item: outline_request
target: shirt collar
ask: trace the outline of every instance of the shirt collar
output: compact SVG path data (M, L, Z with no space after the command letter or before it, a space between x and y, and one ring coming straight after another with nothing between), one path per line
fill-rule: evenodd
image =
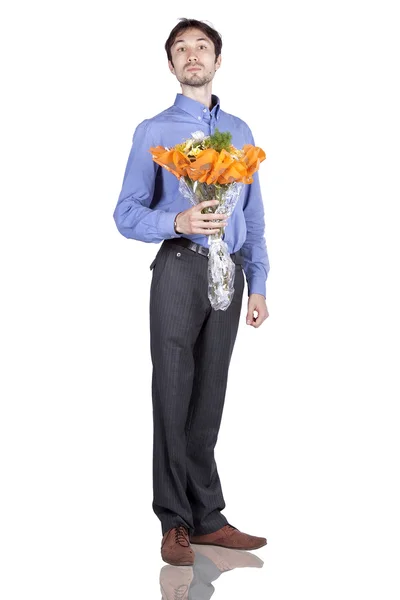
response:
M174 105L178 107L193 116L197 121L202 121L205 115L209 118L209 114L214 114L216 120L220 119L219 118L220 108L220 100L216 95L212 94L212 99L213 107L210 112L209 108L200 102L186 96L180 93L178 93L175 100Z

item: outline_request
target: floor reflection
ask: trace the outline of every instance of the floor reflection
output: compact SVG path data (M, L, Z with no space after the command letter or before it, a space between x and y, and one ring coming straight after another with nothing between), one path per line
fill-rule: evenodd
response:
M209 600L216 589L212 584L222 573L238 568L261 568L264 563L260 558L249 552L230 549L215 546L192 544L195 555L195 562L193 566L181 567L166 565L160 570L160 587L163 600Z

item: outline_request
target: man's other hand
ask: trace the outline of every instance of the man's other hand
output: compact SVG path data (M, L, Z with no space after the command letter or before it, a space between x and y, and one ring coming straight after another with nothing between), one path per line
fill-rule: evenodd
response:
M260 294L254 293L250 295L248 301L248 307L246 319L246 323L251 326L257 328L267 319L269 315L268 310L266 304L266 300L264 296ZM255 318L254 316L254 311L258 312Z

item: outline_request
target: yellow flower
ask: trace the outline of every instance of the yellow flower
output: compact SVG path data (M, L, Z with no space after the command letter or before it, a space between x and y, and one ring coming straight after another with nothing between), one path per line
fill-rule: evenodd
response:
M189 155L193 155L193 156L197 157L199 153L203 151L203 150L200 145L196 147L191 149Z

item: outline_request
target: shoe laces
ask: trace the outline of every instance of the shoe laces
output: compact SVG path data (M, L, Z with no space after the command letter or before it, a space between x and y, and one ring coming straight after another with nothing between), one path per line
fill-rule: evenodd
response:
M188 586L183 584L174 590L174 600L184 600L185 596L187 599Z
M187 548L190 544L189 542L187 529L183 526L179 526L175 528L175 542L180 544L182 546L187 546Z

